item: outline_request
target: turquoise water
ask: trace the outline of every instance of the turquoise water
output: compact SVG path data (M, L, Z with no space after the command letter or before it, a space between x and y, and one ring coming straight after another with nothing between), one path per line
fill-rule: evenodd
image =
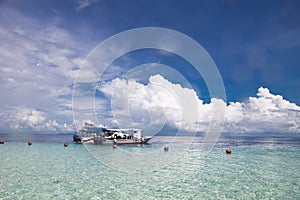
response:
M26 142L7 142L0 146L1 159L0 166L1 173L0 186L0 199L300 199L300 143L280 142L275 142L269 139L265 141L248 143L243 142L223 139L212 148L207 148L205 144L195 140L191 146L182 145L188 139L181 138L178 145L171 145L168 152L163 152L163 147L169 139L161 137L156 139L151 145L138 147L119 147L115 150L110 146L80 145L71 144L66 149L61 142L33 142L33 146L28 146ZM233 154L229 155L225 154L225 149L230 143Z

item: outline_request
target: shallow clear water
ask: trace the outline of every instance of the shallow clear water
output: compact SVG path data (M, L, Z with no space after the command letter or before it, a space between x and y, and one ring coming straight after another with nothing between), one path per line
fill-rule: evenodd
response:
M62 144L71 136L60 136L61 138L51 142L40 142L34 141L32 146L28 146L24 141L18 142L12 141L0 146L1 161L0 166L1 173L0 186L0 199L300 199L300 145L298 140L287 140L270 138L258 139L254 141L248 140L221 138L219 142L211 149L201 142L201 139L196 139L191 146L184 145L184 141L191 141L187 138L181 138L175 145L171 145L168 152L164 152L163 148L169 141L169 137L157 137L150 146L122 147L114 149L110 146L81 145L71 144L66 149ZM224 149L229 146L232 148L232 155L226 155Z

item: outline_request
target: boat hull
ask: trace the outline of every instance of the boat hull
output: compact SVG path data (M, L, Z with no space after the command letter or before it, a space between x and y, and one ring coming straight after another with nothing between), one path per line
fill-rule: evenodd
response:
M76 138L75 140L73 135L73 139L75 143L80 144L87 144L106 145L146 145L150 141L151 137L144 137L138 140L136 139L115 139L113 140L108 138L96 137L80 137L80 141L76 136Z
M80 135L76 134L77 135L73 135L73 141L74 143L81 144L82 143Z

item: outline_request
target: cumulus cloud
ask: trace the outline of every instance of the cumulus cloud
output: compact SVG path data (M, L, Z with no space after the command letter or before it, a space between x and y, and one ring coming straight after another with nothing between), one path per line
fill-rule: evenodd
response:
M300 118L300 107L295 104L290 102L286 100L281 96L272 94L267 88L260 87L258 90L257 97L250 97L247 102L240 102L230 103L227 107L226 117L226 121L225 126L227 131L242 132L299 132Z
M213 121L213 112L226 112L223 114L219 113L220 116L224 116L224 122L223 132L240 133L252 133L267 132L294 133L299 132L300 116L300 107L286 100L281 96L272 94L267 88L260 87L256 97L249 97L248 101L242 102L231 102L227 105L222 99L211 99L211 102L205 104L197 95L195 91L170 82L160 75L154 75L149 78L149 83L145 85L133 80L115 79L110 82L102 83L98 89L111 99L111 107L115 122L122 126L132 125L146 127L150 125L160 127L165 123L172 127L187 131L197 131L204 132L208 130L209 126Z
M202 106L202 101L199 99L194 91L182 87L178 84L173 84L159 75L150 76L149 84L145 85L142 84L133 80L115 79L110 82L105 83L100 86L99 90L111 98L111 107L114 118L120 126L137 125L141 123L145 126L150 124L158 126L158 125L162 126L165 122L177 127L183 126L187 129L192 129L192 127L197 120L197 110L198 104Z

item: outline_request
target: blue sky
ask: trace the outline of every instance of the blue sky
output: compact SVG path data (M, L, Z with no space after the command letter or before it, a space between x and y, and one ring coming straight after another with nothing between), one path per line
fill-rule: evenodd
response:
M25 1L9 0L0 2L0 36L1 42L0 67L1 73L0 78L1 86L0 123L2 131L69 131L74 130L72 114L72 87L80 66L86 57L99 43L116 34L130 29L144 27L161 27L178 31L192 38L204 47L214 61L223 79L226 92L227 115L224 126L237 132L255 132L253 126L259 127L264 131L277 131L258 122L262 119L266 123L275 120L271 116L281 119L274 125L279 131L298 132L300 96L299 88L300 82L300 24L300 1L240 1L236 0L224 1L143 1L118 0L112 1L99 0L45 1L31 0ZM99 83L96 105L99 120L113 125L113 114L110 109L112 103L107 100L112 98L107 89L111 83L124 84L119 87L126 88L132 83L122 83L122 77L126 80L126 74L131 68L148 63L165 64L175 69L189 81L189 86L179 82L183 88L187 87L196 93L195 98L202 101L201 105L211 105L211 98L201 76L197 76L192 66L180 57L163 52L150 49L127 54L115 61L106 73L105 83ZM150 75L155 75L159 70L150 73L146 67L149 76L136 81L146 92L157 94L149 85L156 83L176 84L176 80L171 80L162 74L149 80ZM143 118L143 126L150 120L148 107L138 109L133 106L129 106L134 114ZM164 115L166 122L175 127L179 124L172 115L166 111ZM183 121L186 127L197 122L190 120ZM244 119L237 122L233 116ZM230 108L230 102L236 102ZM137 120L135 125L142 125ZM149 101L150 106L156 103ZM194 130L192 126L186 130Z

